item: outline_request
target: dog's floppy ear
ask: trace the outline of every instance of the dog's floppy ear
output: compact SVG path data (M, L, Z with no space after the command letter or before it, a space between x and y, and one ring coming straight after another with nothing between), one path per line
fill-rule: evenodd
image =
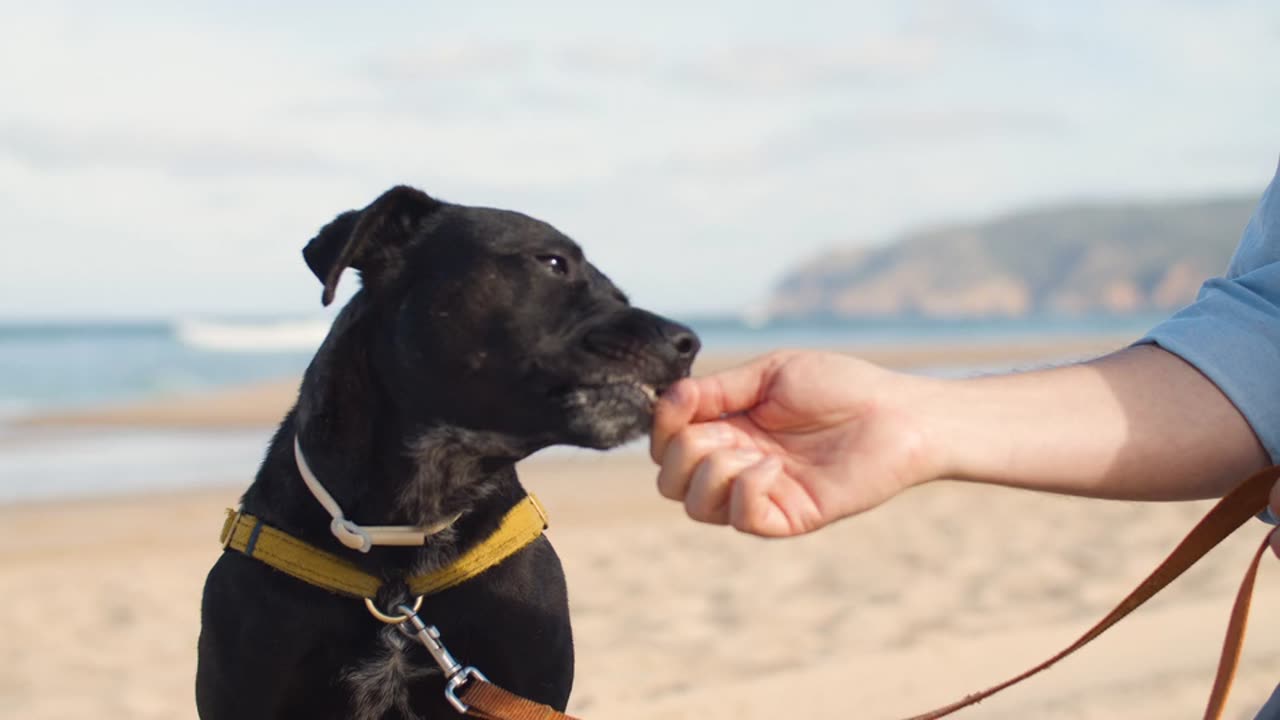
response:
M419 221L444 204L413 188L398 185L383 194L363 210L344 212L324 227L303 249L304 258L311 271L325 284L321 302L327 306L332 302L339 279L344 269L350 267L358 269L366 280L384 277L399 268L404 247L412 236Z

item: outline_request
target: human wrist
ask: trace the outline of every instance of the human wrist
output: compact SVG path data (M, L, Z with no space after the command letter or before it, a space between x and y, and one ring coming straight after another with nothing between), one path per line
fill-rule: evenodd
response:
M886 404L899 418L903 428L900 434L902 438L905 471L902 480L902 490L938 479L953 477L961 458L955 446L951 424L947 419L954 416L948 408L952 403L949 396L957 390L950 381L908 374L896 374L897 382L891 385L892 400Z
M917 389L917 419L922 445L922 482L940 479L991 481L1005 474L1010 460L1017 450L1012 444L1017 421L1003 415L1009 410L997 400L993 402L991 385L982 378L949 379L919 378Z

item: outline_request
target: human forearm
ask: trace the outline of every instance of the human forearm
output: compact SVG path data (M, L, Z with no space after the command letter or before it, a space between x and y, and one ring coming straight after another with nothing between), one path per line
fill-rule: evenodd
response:
M1191 499L1221 495L1247 474L1269 463L1266 454L1243 417L1214 384L1178 357L1152 346L1138 346L1088 363L1028 373L939 382L918 410L922 430L942 476L1085 496L1151 500Z

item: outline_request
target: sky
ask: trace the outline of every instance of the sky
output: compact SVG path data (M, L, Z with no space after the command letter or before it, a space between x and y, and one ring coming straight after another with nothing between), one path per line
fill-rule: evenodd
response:
M301 261L300 249L334 214L365 205L390 185L407 183L451 202L516 209L551 223L581 243L590 259L643 306L674 314L741 312L763 302L782 273L825 249L884 242L913 227L985 217L1036 204L1084 199L1145 199L1262 192L1280 156L1280 2L1199 0L724 2L485 2L6 2L0 2L0 318L120 318L173 316L305 315L319 312L320 286Z

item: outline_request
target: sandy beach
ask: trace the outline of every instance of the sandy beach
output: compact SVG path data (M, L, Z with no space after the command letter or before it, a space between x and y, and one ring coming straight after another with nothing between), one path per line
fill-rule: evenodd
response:
M569 581L579 668L570 710L586 718L894 718L910 716L994 683L1048 656L1078 636L1153 568L1208 507L1208 503L1145 504L1088 501L942 481L910 492L877 510L800 539L770 542L691 522L653 490L654 470L642 453L627 449L612 453L557 453L524 462L521 476L551 512L550 537L561 554ZM200 590L205 573L220 551L215 541L223 508L234 503L253 467L213 489L0 505L7 541L0 545L0 590L7 610L0 619L0 718L194 718L193 685ZM1202 712L1237 581L1265 528L1260 524L1233 537L1158 599L1097 643L1041 676L957 716L964 718L1194 718ZM192 428L271 425L291 402L296 383L288 381L207 396L41 418L40 427L184 426ZM1272 609L1280 607L1280 579L1271 560L1259 580L1254 621L1227 717L1249 719L1280 679L1280 638ZM1112 338L994 347L873 349L860 355L903 368L1027 364L1106 351L1124 344ZM739 359L718 356L701 362L702 373Z

